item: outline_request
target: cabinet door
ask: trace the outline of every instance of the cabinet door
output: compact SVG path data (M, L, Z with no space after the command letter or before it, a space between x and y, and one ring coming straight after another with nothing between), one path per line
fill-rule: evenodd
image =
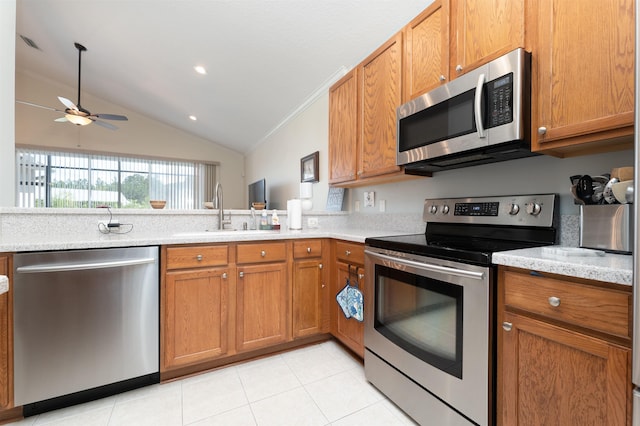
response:
M10 256L0 256L0 275L4 275L9 276L10 280L9 292L0 295L0 409L9 408L13 407L13 327L12 296L13 292L11 278Z
M566 152L589 149L589 142L608 141L593 144L592 149L614 149L618 145L631 148L631 136L633 132L634 92L634 2L630 0L613 0L604 2L593 0L549 0L537 3L532 12L533 49L532 112L532 150L561 155ZM625 140L618 140L623 136L628 136L624 145Z
M356 180L357 162L358 128L358 91L357 68L347 74L330 89L329 94L329 183L340 183Z
M313 260L295 261L293 272L293 337L296 338L321 333L323 324L323 298L325 286L323 278L323 265L321 260Z
M524 47L524 35L525 15L524 0L451 0L451 65L450 74L452 79L480 65L498 57L518 47Z
M228 353L228 332L229 268L212 268L192 271L167 272L165 281L164 334L164 369L185 365L222 356Z
M502 352L499 356L499 368L502 383L498 383L498 400L503 406L498 408L504 426L571 425L630 425L631 377L630 350L601 340L522 316L505 312L504 321L512 326L510 331L499 328Z
M392 173L401 170L396 164L396 108L401 105L402 97L401 86L402 72L402 32L398 34L382 46L366 59L360 66L361 108L360 147L358 163L358 179Z
M364 357L364 322L360 322L352 318L347 319L333 297L333 313L334 320L332 323L332 331L335 337L361 357ZM351 281L359 275L364 273L364 268L360 265L351 265L341 262L337 262L336 267L336 271L333 281L333 293L334 295L345 286L347 278L351 276ZM366 294L364 294L364 275L358 280L359 284L358 288L363 292L363 296L366 301ZM365 316L371 313L364 311Z
M404 93L403 102L407 102L447 81L449 77L449 0L437 0L423 12L405 27L405 36L404 55L405 59L403 83Z
M251 265L238 268L237 293L236 343L238 351L243 351L257 349L290 340L289 336L290 322L286 320L290 317L290 301L286 263Z

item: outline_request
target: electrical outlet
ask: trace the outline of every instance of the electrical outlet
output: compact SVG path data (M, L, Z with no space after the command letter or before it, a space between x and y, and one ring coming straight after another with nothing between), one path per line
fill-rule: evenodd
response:
M354 204L354 208L355 212L359 212L360 210L360 203L357 199Z
M381 212L385 212L386 210L386 200L380 200L379 203L379 211Z
M364 192L364 206L367 207L374 207L375 201L375 192L371 191L372 192Z
M311 217L307 218L307 224L309 228L317 228L319 224L318 219L317 217Z

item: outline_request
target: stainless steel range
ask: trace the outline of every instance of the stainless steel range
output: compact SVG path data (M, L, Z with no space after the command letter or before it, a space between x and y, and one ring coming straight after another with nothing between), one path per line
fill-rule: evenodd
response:
M556 240L557 211L558 197L554 194L438 199L425 199L423 217L426 224L426 233L366 239L365 262L366 275L365 338L365 372L367 379L418 422L425 425L491 425L495 418L495 317L496 275L491 260L492 252L554 244Z

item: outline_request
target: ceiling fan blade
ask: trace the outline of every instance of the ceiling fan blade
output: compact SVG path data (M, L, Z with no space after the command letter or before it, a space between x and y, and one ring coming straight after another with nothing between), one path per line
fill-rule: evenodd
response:
M62 104L70 110L79 111L78 107L72 102L69 100L63 97L58 96L58 98Z
M97 118L111 120L128 121L127 117L122 115L108 114L92 114L92 116Z
M94 123L110 130L118 130L118 127L109 123L94 119L95 118L90 118Z
M53 111L61 112L65 112L54 108L50 107L32 103L24 101L16 100L16 103L18 103L30 106L36 107Z

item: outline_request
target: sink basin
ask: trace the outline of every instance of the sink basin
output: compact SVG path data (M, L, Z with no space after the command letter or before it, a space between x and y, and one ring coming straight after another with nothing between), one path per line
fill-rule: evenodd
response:
M247 230L229 229L219 230L215 230L196 231L188 232L180 232L172 234L172 236L177 237L205 237L233 235L255 235L275 232L268 230Z

